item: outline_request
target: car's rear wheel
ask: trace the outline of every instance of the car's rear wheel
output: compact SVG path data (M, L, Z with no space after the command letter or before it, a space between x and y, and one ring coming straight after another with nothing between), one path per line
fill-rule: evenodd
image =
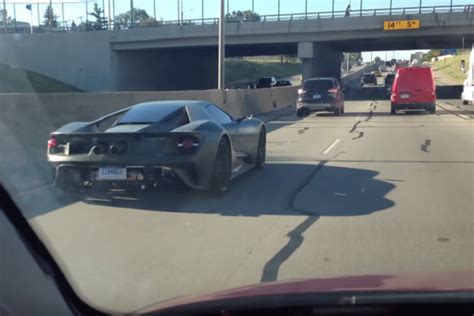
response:
M231 160L230 145L227 138L223 137L220 141L215 161L214 163L210 186L210 191L215 194L220 194L224 193L227 189L230 182L231 172Z
M462 103L464 105L468 105L469 103L469 101L467 100L463 100Z
M335 109L334 112L335 116L340 116L341 114L341 107L339 107Z
M261 169L264 167L266 159L266 133L264 129L263 128L260 132L259 137L257 152L256 163L256 169Z
M310 115L310 112L308 108L302 108L297 111L297 116L300 117L305 117Z
M392 103L391 105L391 109L390 113L392 114L396 114L397 108L396 110L396 106Z
M436 106L433 106L429 108L428 111L430 114L435 114L436 112Z

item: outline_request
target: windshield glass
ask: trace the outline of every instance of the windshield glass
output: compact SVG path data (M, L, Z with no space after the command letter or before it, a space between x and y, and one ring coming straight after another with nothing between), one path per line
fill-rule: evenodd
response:
M343 293L349 298L364 290L379 296L386 289L411 294L424 290L454 292L460 289L472 290L461 279L441 276L474 271L474 86L473 82L474 4L472 0L366 0L362 1L248 0L105 0L6 0L0 3L0 181L14 200L27 222L52 255L74 292L91 307L113 314L134 313L144 307L190 299L242 287L233 294L277 292L276 283L296 292ZM16 275L3 271L0 257L0 284ZM2 297L0 290L0 315L3 307ZM31 297L18 291L17 297Z

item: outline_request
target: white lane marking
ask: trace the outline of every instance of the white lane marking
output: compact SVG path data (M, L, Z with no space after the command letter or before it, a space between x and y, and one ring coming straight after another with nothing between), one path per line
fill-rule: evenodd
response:
M341 140L340 139L336 139L322 154L325 155L329 153Z

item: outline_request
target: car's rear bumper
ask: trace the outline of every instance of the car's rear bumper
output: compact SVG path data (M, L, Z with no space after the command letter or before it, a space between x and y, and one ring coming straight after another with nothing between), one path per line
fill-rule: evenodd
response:
M393 103L393 106L398 110L410 110L423 109L428 110L426 109L431 109L436 106L436 105L437 104L429 102L431 103Z
M297 110L306 109L310 111L333 111L339 107L340 105L337 103L329 103L331 102L319 103L299 102L297 102Z
M66 164L61 164L56 166L55 181L55 185L60 188L73 190L88 187L98 183L107 184L113 184L121 186L138 186L142 185L151 186L163 186L172 183L183 183L192 188L197 189L203 189L198 184L196 166L192 163L187 163L151 165L117 165L109 164L105 165L79 164L70 163ZM118 167L126 169L126 178L122 179L100 179L99 174L99 169L104 167Z

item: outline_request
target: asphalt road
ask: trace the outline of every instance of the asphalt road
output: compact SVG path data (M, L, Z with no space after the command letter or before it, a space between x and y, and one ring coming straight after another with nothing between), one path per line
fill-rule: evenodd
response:
M224 197L214 198L204 193L163 191L135 196L122 192L116 192L101 199L74 200L63 197L53 206L28 215L34 228L47 243L78 293L96 307L125 312L177 296L209 292L261 282L305 278L376 274L392 274L474 269L474 121L457 116L440 108L435 116L423 113L390 115L388 100L370 100L371 91L355 101L346 101L346 113L342 118L320 113L300 120L292 112L268 123L268 163L263 171L254 171L237 179ZM457 100L442 100L440 104L461 102Z

